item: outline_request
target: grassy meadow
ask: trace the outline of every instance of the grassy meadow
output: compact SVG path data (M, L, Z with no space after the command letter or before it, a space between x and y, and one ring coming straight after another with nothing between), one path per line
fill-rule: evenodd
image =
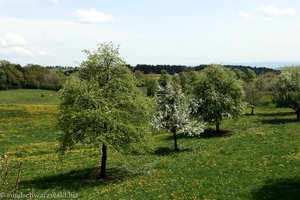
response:
M56 116L59 102L56 92L41 90L12 90L8 91L0 91L0 152L9 156L11 168L11 183L15 178L15 173L18 162L23 161L18 192L29 193L51 193L70 192L78 195L78 199L258 199L296 199L300 197L300 123L295 121L295 114L289 109L280 109L272 106L256 108L254 117L247 114L237 120L226 120L220 128L231 132L225 136L211 136L208 131L200 137L192 138L179 134L178 144L181 151L177 153L172 151L173 145L172 137L166 132L153 130L148 152L127 155L108 149L108 179L100 181L96 179L100 169L100 157L94 157L95 150L87 147L81 146L65 155L60 159L54 151L58 148L56 125Z

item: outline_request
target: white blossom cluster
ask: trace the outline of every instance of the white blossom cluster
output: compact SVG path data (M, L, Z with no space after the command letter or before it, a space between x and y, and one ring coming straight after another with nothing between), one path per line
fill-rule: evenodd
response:
M155 128L160 129L166 129L170 131L174 130L177 131L183 131L186 135L191 136L198 136L204 131L203 129L204 123L202 122L195 121L191 119L192 109L195 105L191 106L190 104L196 101L191 101L187 99L187 98L182 91L179 85L171 84L173 83L168 82L165 88L160 86L156 98L157 103L159 107L159 114L153 118L152 124Z

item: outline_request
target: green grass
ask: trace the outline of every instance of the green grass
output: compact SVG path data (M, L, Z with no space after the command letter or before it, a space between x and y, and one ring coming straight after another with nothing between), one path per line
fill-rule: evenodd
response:
M149 144L150 148L149 153L130 155L123 155L110 149L108 151L108 180L100 181L95 178L99 172L100 158L93 156L95 149L81 147L66 154L61 161L54 152L58 145L56 138L57 134L55 128L57 108L57 100L49 100L47 105L37 97L40 91L46 95L48 91L19 90L23 95L28 97L26 103L21 97L18 101L18 91L8 91L0 92L0 98L4 92L13 94L10 100L10 106L1 100L0 111L0 151L10 156L12 166L16 166L18 161L23 161L24 165L21 173L20 192L49 193L70 192L78 194L79 199L297 199L300 195L300 123L295 121L295 114L288 109L280 109L272 107L261 107L255 110L256 116L245 115L238 120L226 120L220 127L232 131L226 136L192 138L179 134L178 142L181 152L177 153L172 151L173 143L172 137L168 133L161 131L153 131L153 136Z
M30 89L18 89L16 90L12 90L0 91L0 105L24 104L37 105L54 105L59 103L57 92L48 90Z

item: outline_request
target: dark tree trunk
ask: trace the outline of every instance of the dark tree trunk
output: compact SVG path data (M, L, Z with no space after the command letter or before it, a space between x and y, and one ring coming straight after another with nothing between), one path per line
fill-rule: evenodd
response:
M254 115L254 107L252 107L251 115Z
M174 142L174 151L179 151L177 144L177 139L176 130L172 130Z
M106 169L107 153L107 148L105 144L103 142L102 149L102 156L101 165L101 169L99 178L101 179L105 179L106 177Z
M216 124L216 132L219 132L220 130L220 123L218 121Z
M300 108L297 108L296 112L297 114L297 121L300 121Z

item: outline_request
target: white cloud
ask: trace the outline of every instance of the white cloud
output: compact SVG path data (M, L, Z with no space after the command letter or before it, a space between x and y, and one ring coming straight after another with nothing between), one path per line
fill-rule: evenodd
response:
M27 44L27 43L26 39L19 35L15 33L9 33L4 36L5 37L0 37L0 44L4 46L12 46L23 45Z
M58 5L59 1L60 0L51 0L51 1L54 5Z
M265 13L269 15L276 16L291 15L295 14L295 9L292 7L283 8L279 8L273 5L262 5L257 8L257 9L264 12Z
M85 9L77 9L74 13L73 12L74 16L78 17L80 22L86 23L90 23L90 24L94 23L98 23L113 22L115 21L114 17L112 15L103 13L103 12L98 11L94 9L87 10Z
M18 56L33 57L33 55L31 51L23 47L13 46L15 47L1 48L0 49L0 54L8 56Z

